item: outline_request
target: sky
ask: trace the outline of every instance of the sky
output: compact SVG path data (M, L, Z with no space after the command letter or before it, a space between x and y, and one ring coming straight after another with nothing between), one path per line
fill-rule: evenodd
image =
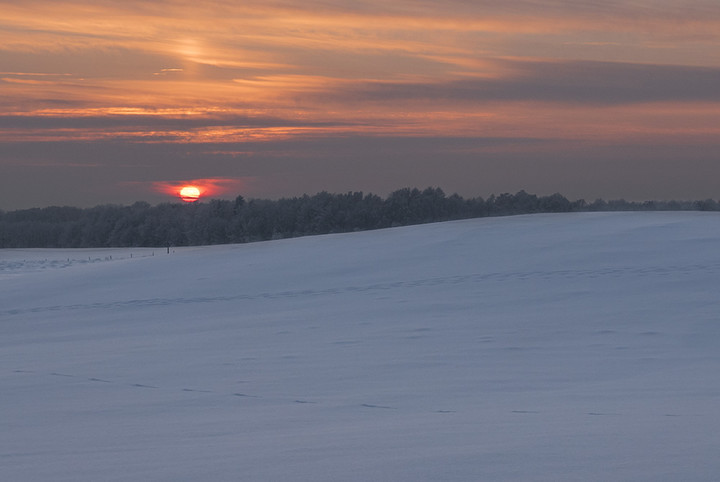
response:
M398 188L435 186L470 197L523 190L542 195L559 192L571 199L718 199L720 172L720 4L715 0L552 0L334 1L320 0L100 1L0 0L0 211L56 205L88 206L173 201L178 185L197 183L205 198L276 198L307 193L361 191L384 195Z

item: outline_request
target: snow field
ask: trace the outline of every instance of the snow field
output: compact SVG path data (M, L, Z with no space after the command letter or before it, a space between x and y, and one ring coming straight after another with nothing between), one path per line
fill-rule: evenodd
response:
M147 250L110 249L87 252L60 250L1 250L0 261L0 475L3 480L345 480L349 481L486 480L713 480L720 469L715 450L719 428L720 308L716 293L720 274L720 217L714 213L612 213L523 216L450 222L377 231L228 246Z

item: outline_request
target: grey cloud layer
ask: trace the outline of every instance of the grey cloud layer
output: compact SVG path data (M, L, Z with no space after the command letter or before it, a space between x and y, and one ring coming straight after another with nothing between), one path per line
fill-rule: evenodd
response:
M654 102L720 101L720 69L680 66L651 65L584 61L556 62L524 62L502 61L503 66L511 69L514 73L507 78L460 80L438 83L375 83L356 86L335 94L341 97L357 100L413 100L502 101L529 101L598 104L626 104Z

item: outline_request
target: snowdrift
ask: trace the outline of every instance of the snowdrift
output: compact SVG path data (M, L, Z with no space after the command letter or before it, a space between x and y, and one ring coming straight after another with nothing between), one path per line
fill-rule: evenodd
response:
M720 428L720 300L720 215L716 213L598 213L524 216L473 220L251 244L179 249L0 250L0 479L72 481L173 480L419 481L714 480L720 472L716 441Z

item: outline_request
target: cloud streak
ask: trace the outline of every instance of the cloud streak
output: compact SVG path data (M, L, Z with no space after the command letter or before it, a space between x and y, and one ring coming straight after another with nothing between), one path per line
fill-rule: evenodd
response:
M499 70L508 73L498 78L486 78L455 80L444 82L370 82L349 87L333 93L339 98L361 101L388 101L421 100L476 102L515 101L551 102L608 105L659 102L720 102L720 68L708 68L689 66L635 64L589 61L521 61L499 60Z

